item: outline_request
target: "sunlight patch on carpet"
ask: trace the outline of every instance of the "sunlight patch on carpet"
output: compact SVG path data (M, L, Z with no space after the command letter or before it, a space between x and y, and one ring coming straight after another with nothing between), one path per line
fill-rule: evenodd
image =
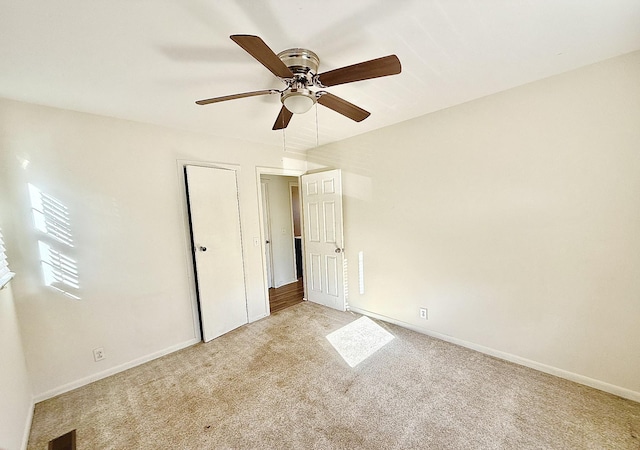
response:
M394 336L367 317L364 316L327 335L328 340L348 364L350 367L354 367L361 362L373 354L389 342L394 339Z

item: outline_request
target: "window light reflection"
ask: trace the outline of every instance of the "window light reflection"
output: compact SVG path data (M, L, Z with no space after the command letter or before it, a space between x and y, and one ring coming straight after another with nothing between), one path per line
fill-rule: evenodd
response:
M350 367L354 367L372 355L394 339L393 335L367 317L364 316L327 335L328 340L347 363Z
M74 248L68 209L61 201L43 192L30 183L28 186L33 219L35 228L42 233L42 238L38 242L38 248L45 285L71 298L79 300L77 293L80 287L77 263L75 259L71 258L67 252Z

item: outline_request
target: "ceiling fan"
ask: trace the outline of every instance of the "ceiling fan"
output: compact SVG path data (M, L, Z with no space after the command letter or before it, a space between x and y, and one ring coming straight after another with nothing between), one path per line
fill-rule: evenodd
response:
M322 90L312 91L311 87L322 88L374 78L398 74L401 72L401 65L397 55L391 55L332 70L318 74L319 58L314 52L301 48L291 48L275 54L260 37L251 35L233 35L229 37L286 84L284 90L270 89L236 94L195 101L199 105L203 105L241 98L263 95L278 94L283 105L272 129L277 130L287 128L293 114L301 114L307 112L316 102L341 114L357 122L364 120L369 116L369 112L341 98Z

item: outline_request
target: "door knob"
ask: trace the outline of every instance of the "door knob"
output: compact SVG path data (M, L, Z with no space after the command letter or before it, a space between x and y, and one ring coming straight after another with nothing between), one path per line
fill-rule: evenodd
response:
M266 240L266 244L269 244L271 242L268 240Z
M343 252L345 250L342 248L336 248L335 251L335 253L339 253L338 254Z
M206 252L207 250L207 248L203 246L201 246L199 247L202 252Z

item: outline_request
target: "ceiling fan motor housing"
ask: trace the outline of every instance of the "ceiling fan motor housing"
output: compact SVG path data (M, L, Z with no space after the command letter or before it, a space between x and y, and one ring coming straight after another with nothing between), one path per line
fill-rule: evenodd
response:
M283 50L277 55L283 62L294 74L295 78L305 78L311 84L313 76L317 74L320 61L318 55L308 49L298 48Z
M313 85L313 80L318 71L319 63L319 57L313 52L309 50L300 48L294 48L282 51L277 55L290 70L294 75L293 79L287 81L288 87L281 95L281 101L290 112L300 114L308 111L316 101L316 94L308 88Z

